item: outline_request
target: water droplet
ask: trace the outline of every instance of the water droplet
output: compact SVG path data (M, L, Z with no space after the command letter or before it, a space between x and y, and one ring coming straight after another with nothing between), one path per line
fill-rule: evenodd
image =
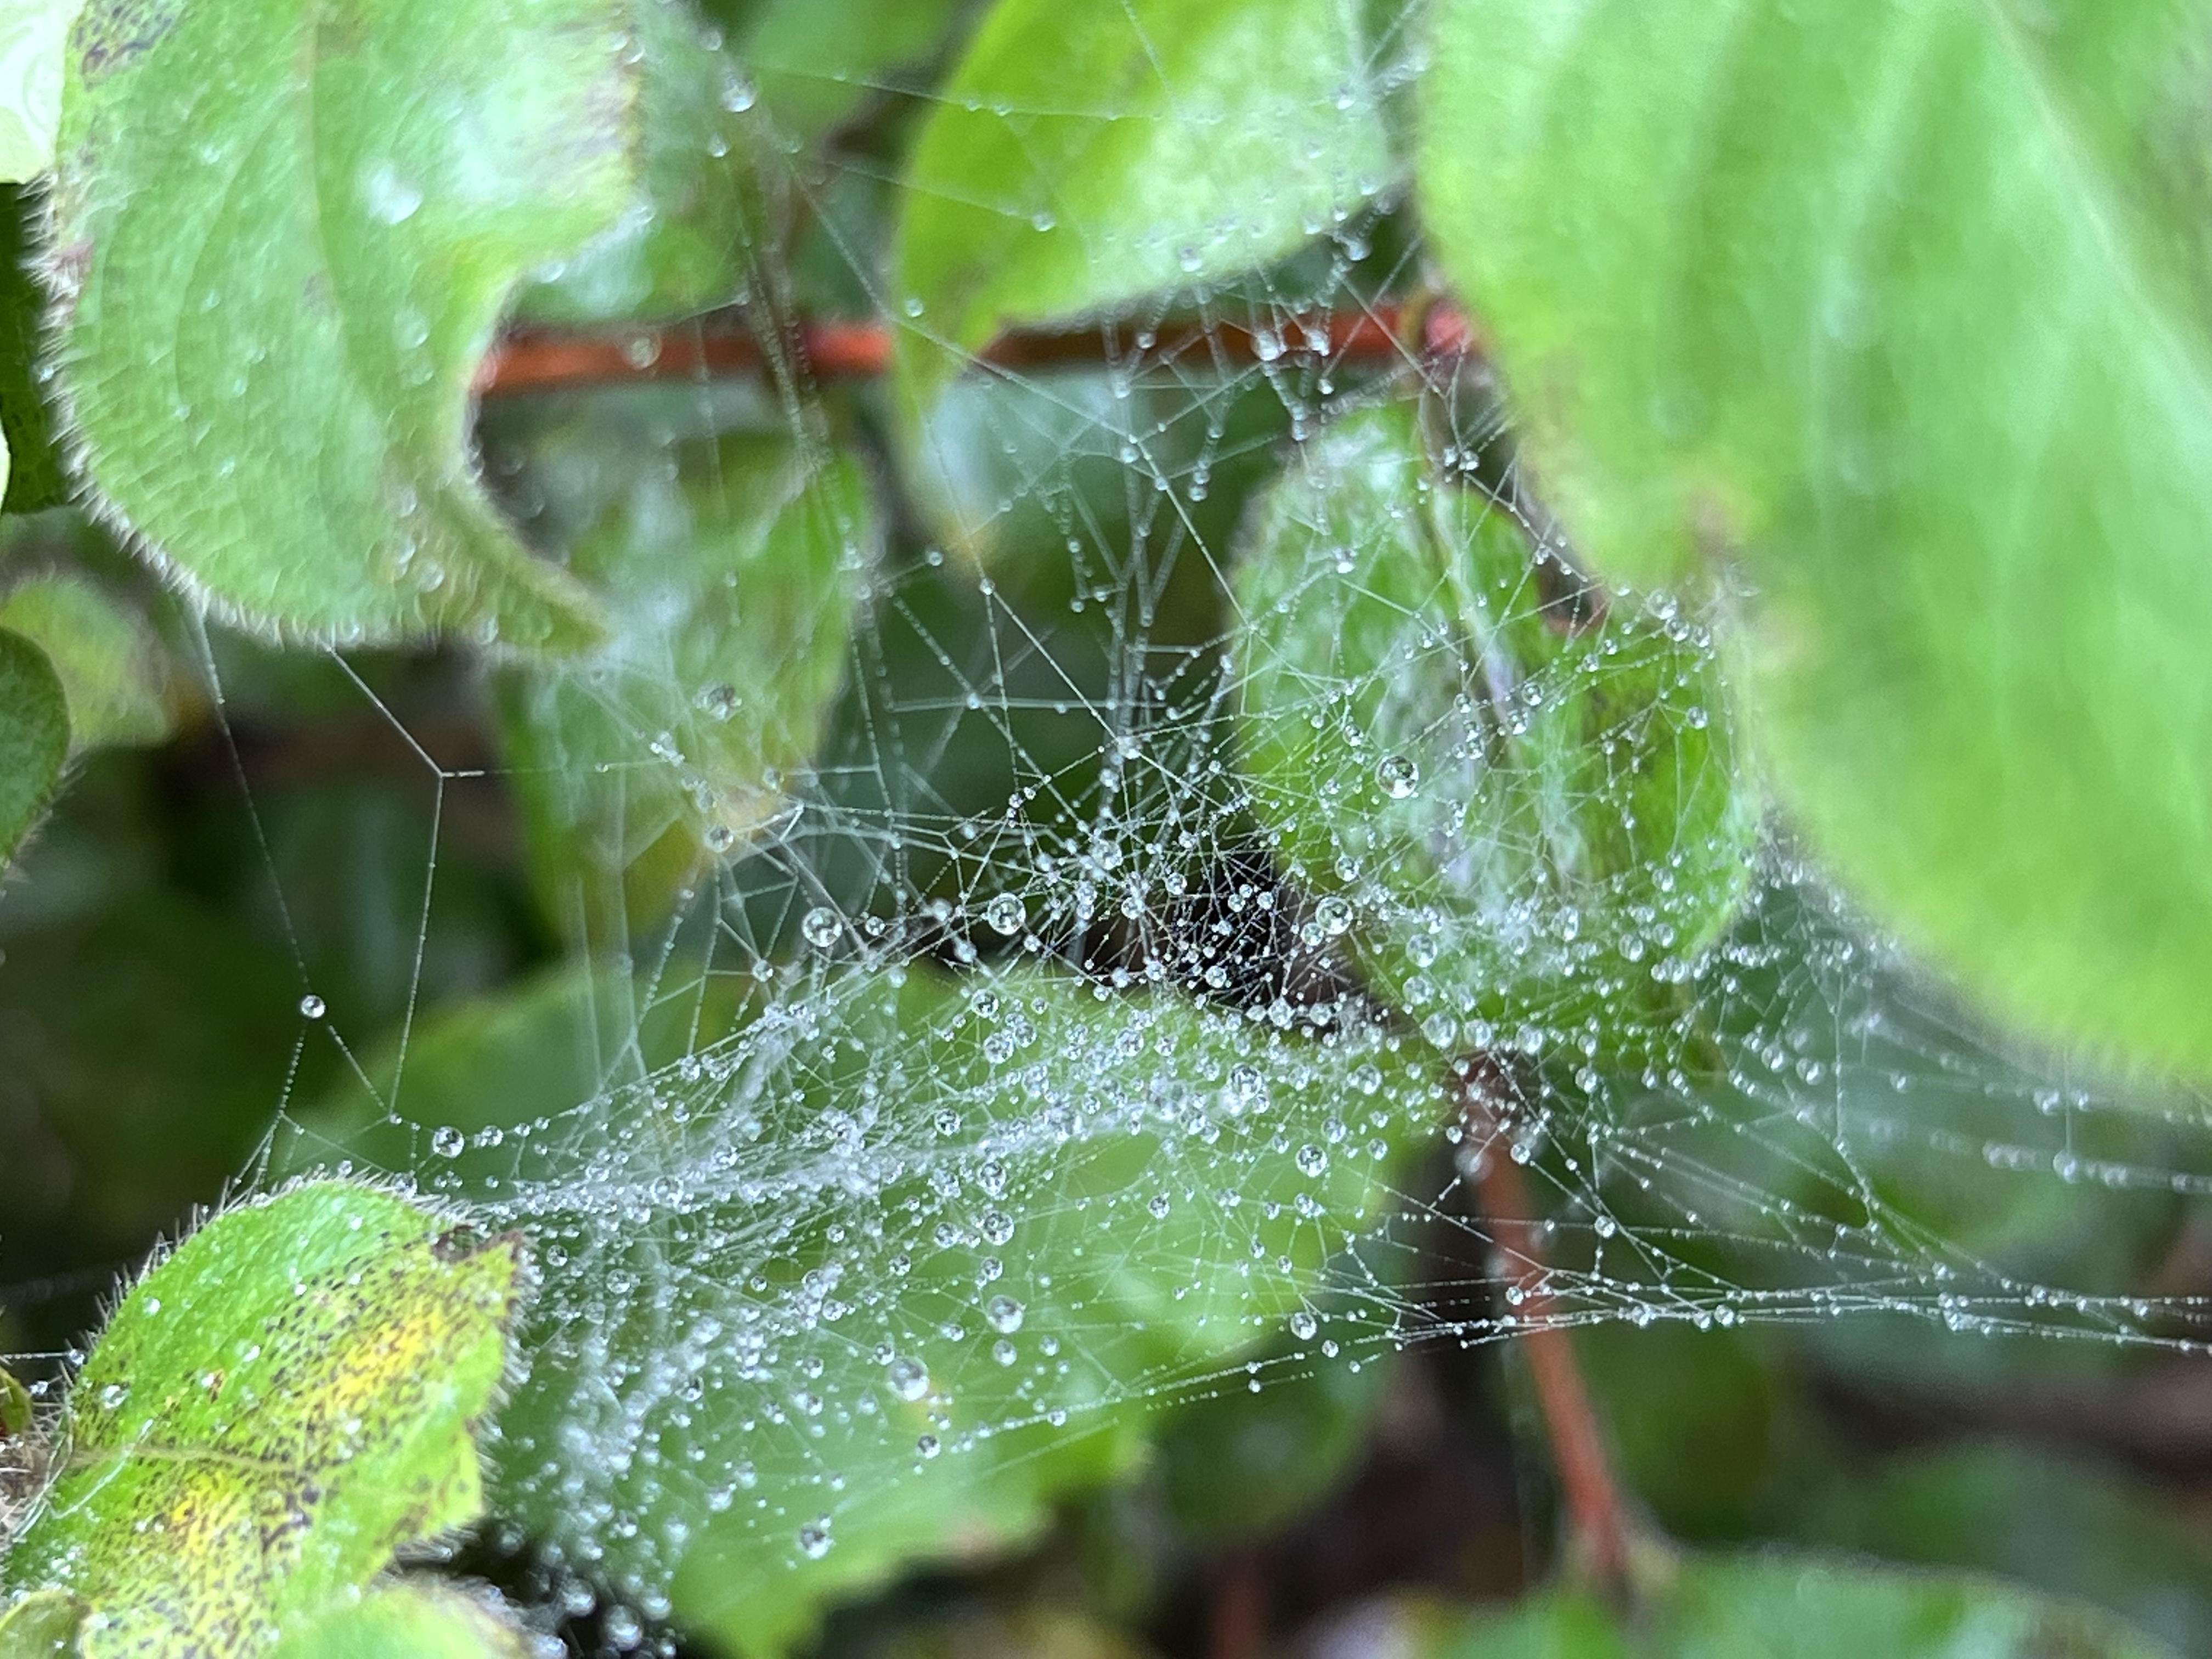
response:
M1300 1310L1291 1316L1289 1326L1294 1336L1302 1340L1310 1340L1315 1336L1317 1331L1317 1322L1310 1313Z
M829 949L836 943L842 931L842 920L835 909L826 905L816 907L807 912L802 921L801 933L807 943L818 949Z
M1310 1177L1317 1177L1325 1172L1328 1164L1327 1152L1318 1145L1309 1143L1301 1146L1296 1155L1295 1161L1299 1171Z
M696 707L702 713L717 720L727 720L735 712L742 701L734 687L725 682L717 682L701 690L695 699Z
M724 108L733 113L741 113L750 109L757 100L757 90L750 81L733 68L726 72L721 100Z
M1347 932L1352 923L1353 913L1351 904L1340 896L1331 896L1318 901L1314 914L1316 921L1324 934L1330 937L1340 937Z
M929 1385L928 1373L925 1366L912 1358L897 1358L888 1367L887 1380L893 1393L904 1401L919 1401L927 1391Z
M636 1614L628 1607L617 1605L608 1608L602 1618L600 1630L604 1643L616 1652L625 1652L634 1650L643 1638L642 1626Z
M1000 935L1011 937L1021 931L1026 920L1025 906L1020 897L1010 893L1001 893L992 898L986 906L984 918L988 924Z
M100 1389L97 1397L98 1404L104 1408L112 1410L118 1407L128 1399L129 1390L127 1386L120 1383L110 1383Z
M434 1131L431 1139L431 1149L439 1157L452 1158L459 1156L465 1147L465 1137L459 1129L452 1126L441 1126Z
M994 1210L985 1212L979 1224L979 1230L987 1241L994 1245L1003 1246L1011 1240L1014 1230L1012 1221L1002 1212Z
M391 227L404 222L419 210L424 198L420 189L399 175L388 161L373 166L362 181L362 192L365 207L372 218Z
M831 1546L830 1532L831 1518L824 1514L799 1528L798 1541L801 1552L811 1559L819 1559L827 1554Z
M298 1005L299 1012L302 1017L311 1020L319 1020L324 1018L328 1011L323 999L311 993L301 996Z
M1021 1328L1024 1315L1024 1304L1012 1297L1002 1295L992 1297L986 1308L987 1320L994 1329L1002 1334L1012 1334Z
M1403 799L1413 795L1419 781L1419 773L1417 763L1401 755L1385 757L1376 767L1376 776L1378 784L1387 796L1395 799Z
M916 1443L916 1449L919 1455L926 1459L937 1457L941 1449L938 1437L933 1434L925 1433L918 1437Z

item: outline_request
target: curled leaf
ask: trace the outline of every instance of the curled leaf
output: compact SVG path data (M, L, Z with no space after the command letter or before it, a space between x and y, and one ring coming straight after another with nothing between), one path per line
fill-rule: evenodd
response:
M88 480L175 575L222 615L275 633L340 641L406 640L445 629L516 647L569 648L598 636L595 609L573 578L526 551L479 488L467 443L471 378L509 293L526 275L579 252L629 206L635 185L638 75L617 0L374 0L338 17L298 0L216 7L96 0L71 34L53 202L58 356Z

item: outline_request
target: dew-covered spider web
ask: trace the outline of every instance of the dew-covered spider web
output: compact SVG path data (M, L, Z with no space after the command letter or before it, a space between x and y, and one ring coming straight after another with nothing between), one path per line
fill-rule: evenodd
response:
M1663 898L1717 857L1620 791L1659 699L1674 731L1729 731L1705 614L1593 594L1514 455L1499 395L1478 356L1425 330L1419 228L1387 184L1285 260L1057 329L1055 352L964 351L950 389L917 410L900 380L817 372L793 319L837 305L932 351L948 341L885 275L884 164L836 150L791 175L802 231L763 242L737 312L637 339L638 383L488 401L480 438L487 477L534 545L617 597L621 637L581 667L486 671L495 763L449 768L416 747L440 802L416 960L434 932L449 810L501 802L516 814L544 906L580 962L475 1006L412 1007L400 1030L363 1030L310 994L301 1042L341 1045L355 1080L337 1101L290 1100L258 1180L319 1168L390 1176L529 1239L539 1279L493 1449L495 1511L648 1611L720 1612L1021 1528L1055 1492L1111 1474L1164 1408L1425 1344L1489 1344L1545 1322L1820 1322L1903 1316L1962 1343L2018 1332L2130 1345L2198 1341L2205 1309L2155 1271L2212 1179L2212 1130L2197 1097L2120 1082L2000 1037L1867 924L1768 817L1682 819L1717 842L1753 825L1738 912L1709 944ZM1450 501L1425 546L1492 534L1522 560L1470 586L1364 562L1415 511ZM1543 1260L1488 1258L1482 1170L1520 1164L1542 1214ZM1628 848L1590 903L1628 916L1601 925L1551 888L1559 825ZM1296 683L1312 744L1254 781L1255 688ZM646 377L657 353L737 326L763 343L761 373ZM1612 696L1589 764L1510 759L1591 686ZM1244 573L1273 523L1288 574L1266 591L1293 631L1318 593L1322 645L1283 645ZM1395 409L1413 447L1381 461L1332 458L1328 434ZM1489 776L1540 773L1542 810L1468 817ZM1559 991L1499 1010L1483 989L1510 958ZM1472 1055L1498 1056L1512 1086L1471 1115L1462 1088ZM1692 664L1655 691L1655 649Z

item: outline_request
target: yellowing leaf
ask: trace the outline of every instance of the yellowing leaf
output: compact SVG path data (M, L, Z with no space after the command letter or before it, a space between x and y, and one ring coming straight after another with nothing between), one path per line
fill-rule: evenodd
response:
M73 1385L60 1431L67 1459L5 1564L11 1589L70 1590L90 1608L79 1641L85 1655L248 1653L384 1569L395 1548L474 1518L482 1492L473 1431L498 1389L523 1268L518 1239L486 1238L379 1189L320 1182L220 1216L191 1237L131 1290Z

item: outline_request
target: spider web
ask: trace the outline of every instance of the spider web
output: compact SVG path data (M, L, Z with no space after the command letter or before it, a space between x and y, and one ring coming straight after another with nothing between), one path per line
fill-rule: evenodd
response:
M501 1459L504 1502L652 1612L663 1611L701 1529L739 1538L735 1559L825 1564L880 1510L919 1514L963 1462L1039 1462L1109 1420L1420 1344L1502 1341L1541 1322L1838 1322L1898 1315L1941 1332L2192 1346L2203 1334L2202 1298L2149 1292L2144 1258L2212 1179L2203 1102L2022 1049L1978 1023L1770 832L1744 916L1692 966L1689 1018L1717 1062L1603 1068L1569 1041L1528 1043L1525 1095L1494 1131L1474 1134L1449 1107L1444 1054L1364 996L1334 921L1285 874L1237 772L1232 579L1251 500L1346 407L1422 391L1444 422L1443 459L1545 535L1479 364L1357 358L1329 346L1329 315L1389 319L1419 285L1419 239L1404 208L1384 200L1280 268L1115 315L1089 364L1020 370L977 358L908 451L884 389L818 382L775 342L801 253L769 257L754 275L771 370L762 378L588 394L596 428L638 454L734 433L787 443L804 463L844 446L864 455L881 515L825 734L773 812L684 889L672 919L585 940L626 958L563 994L561 1036L588 1086L495 1121L424 1078L438 1021L428 1009L360 1077L374 1109L342 1126L307 1102L288 1109L265 1176L316 1165L384 1172L531 1237L542 1275ZM1527 1261L1470 1277L1419 1244L1439 1226L1491 1243L1472 1185L1486 1158L1524 1164L1546 1213L1540 1312L1528 1312ZM799 180L823 258L893 326L921 335L844 209L877 175L857 160ZM561 518L529 407L487 414L486 461L525 526ZM647 721L625 727L615 775L696 782L682 744ZM605 791L607 778L447 771L416 747L444 803L457 790ZM374 1046L341 1007L314 1008L308 1040ZM845 511L817 471L805 489L825 517ZM432 853L419 953L441 874Z

